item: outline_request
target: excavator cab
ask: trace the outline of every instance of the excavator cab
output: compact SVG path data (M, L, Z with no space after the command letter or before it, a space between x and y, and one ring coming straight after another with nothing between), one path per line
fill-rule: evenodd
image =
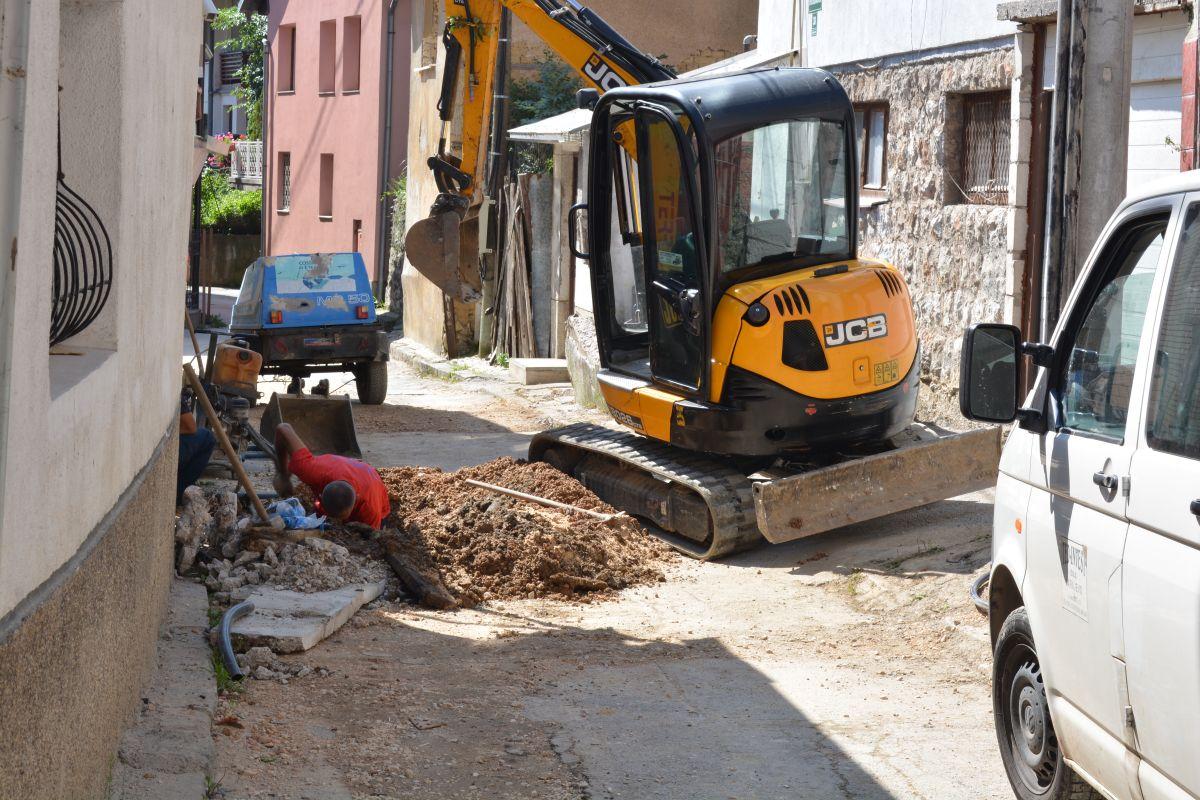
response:
M612 414L620 423L651 437L702 452L759 456L887 440L912 422L917 396L917 338L905 282L894 266L857 259L857 197L856 143L853 107L837 80L817 69L777 68L716 77L613 89L598 99L592 124L587 210L593 301L602 367L598 380Z

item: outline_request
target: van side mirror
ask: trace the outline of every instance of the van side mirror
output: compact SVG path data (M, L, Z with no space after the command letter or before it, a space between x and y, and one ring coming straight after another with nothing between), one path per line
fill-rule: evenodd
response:
M985 422L1004 423L1013 421L1018 415L1018 358L1022 348L1021 332L1016 326L999 324L979 323L969 327L964 336L961 358L959 394L961 413L969 419Z

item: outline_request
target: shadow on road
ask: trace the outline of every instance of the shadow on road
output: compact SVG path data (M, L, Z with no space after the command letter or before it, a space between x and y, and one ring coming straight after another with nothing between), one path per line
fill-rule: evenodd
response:
M508 613L476 612L469 615L405 614L398 622L342 632L321 649L320 659L336 676L318 687L294 685L287 696L288 718L297 722L292 745L300 744L304 727L336 731L355 746L314 757L338 765L341 782L353 791L409 798L481 797L512 798L548 797L669 799L716 798L847 798L870 800L894 797L855 758L796 707L778 686L800 691L811 675L766 676L710 637L674 642L639 639L608 629L585 629Z
M729 566L755 568L789 568L794 575L811 575L828 571L876 571L914 575L927 573L950 574L971 574L989 560L993 505L989 497L973 494L830 531L793 542L776 545L765 543L756 549L724 560Z

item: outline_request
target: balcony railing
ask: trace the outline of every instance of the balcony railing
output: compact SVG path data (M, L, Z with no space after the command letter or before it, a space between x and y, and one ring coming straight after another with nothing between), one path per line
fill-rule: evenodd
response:
M235 181L252 184L262 185L263 179L263 142L243 140L235 142L230 153L230 178Z

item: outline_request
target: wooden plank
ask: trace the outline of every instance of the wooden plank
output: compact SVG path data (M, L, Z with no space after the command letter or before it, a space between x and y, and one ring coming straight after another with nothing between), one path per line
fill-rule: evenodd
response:
M865 457L779 480L757 483L753 486L758 523L763 536L772 543L786 542L917 507L995 485L1000 453L1000 427L942 436L913 444L889 452Z

